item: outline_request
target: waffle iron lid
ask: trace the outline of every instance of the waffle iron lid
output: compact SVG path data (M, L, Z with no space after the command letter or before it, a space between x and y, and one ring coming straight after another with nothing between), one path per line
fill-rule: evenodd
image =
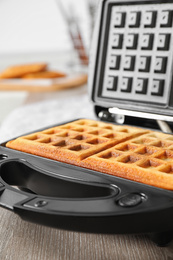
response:
M138 112L153 113L157 119L158 114L168 116L167 121L171 121L171 117L173 114L173 98L172 80L173 72L172 68L173 58L173 29L173 1L166 1L162 2L158 1L125 1L108 0L101 1L98 10L90 57L89 83L90 95L92 100L95 104L109 108L114 108L126 111L130 110L132 114Z

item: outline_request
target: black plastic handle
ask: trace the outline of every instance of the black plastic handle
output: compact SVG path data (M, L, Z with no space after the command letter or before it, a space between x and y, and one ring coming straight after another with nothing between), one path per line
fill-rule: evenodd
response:
M54 198L43 196L36 195L32 195L27 192L22 191L13 189L9 189L2 185L1 184L0 197L0 205L8 209L12 210L16 213L23 219L32 222L49 226L71 230L75 230L89 232L105 232L114 233L109 222L109 228L103 225L105 221L106 215L108 218L112 215L112 211L115 206L115 194L110 196L99 198Z
M1 178L0 180L2 184L0 187L1 191L0 200L0 205L12 210L26 220L50 226L58 227L62 227L62 219L60 222L56 219L63 218L78 219L77 223L88 216L90 218L100 216L111 215L116 206L115 199L119 192L119 190L115 185L109 184L89 182L83 181L68 177L55 175L33 166L24 160L19 160L13 159L11 160L7 160L1 164L0 171ZM67 223L63 221L67 226L69 222Z
M129 181L124 179L108 176L105 178L100 174L91 173L82 168L69 166L68 173L65 172L68 169L56 162L57 173L48 172L32 165L25 160L15 159L5 159L0 165L0 206L10 209L19 215L22 219L36 223L63 229L88 232L101 233L132 233L165 232L173 229L172 223L173 213L173 197L172 192L152 188L152 187ZM83 171L83 176L88 174L88 181L77 178ZM72 172L76 171L75 179ZM162 223L166 216L167 222ZM60 175L62 168L64 172Z
M17 160L7 160L1 165L0 170L0 175L6 187L8 186L9 188L15 186L21 190L26 191L31 194L41 195L41 196L57 198L69 198L67 199L78 198L82 199L87 198L93 198L108 197L117 195L119 191L117 187L108 183L104 183L104 179L102 178L102 182L99 183L100 179L95 178L95 181L86 181L78 179L73 177L73 175L69 176L63 176L63 173L56 173L49 172L34 166L27 162L23 160ZM56 171L58 172L58 166Z

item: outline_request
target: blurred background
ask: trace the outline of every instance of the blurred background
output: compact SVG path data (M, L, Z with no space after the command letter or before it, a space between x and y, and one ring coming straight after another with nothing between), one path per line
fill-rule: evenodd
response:
M51 68L69 72L69 73L75 70L87 73L88 65L88 60L93 29L98 2L98 0L36 0L38 1L29 0L0 0L0 33L1 37L0 44L0 73L9 66L37 62L45 62L49 64ZM17 107L42 100L50 97L50 93L44 94L39 93L35 94L28 93L28 91L6 91L0 89L0 127L9 114Z
M70 52L74 46L69 34L69 25L67 19L75 19L75 20L79 27L84 44L88 51L90 44L94 15L98 0L67 0L63 1L57 0L36 0L38 1L30 0L31 1L25 0L0 0L0 32L1 36L0 47L0 59L1 67L8 63L15 56L19 61L22 60L22 55L26 55L24 60L36 59L35 55L43 58L41 59L47 58L46 54L53 55L55 60L57 58L54 53ZM33 55L32 59L30 55Z

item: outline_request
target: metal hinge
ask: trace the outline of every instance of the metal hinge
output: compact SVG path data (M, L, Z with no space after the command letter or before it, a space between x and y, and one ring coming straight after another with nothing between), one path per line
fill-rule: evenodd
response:
M98 116L100 120L109 122L113 122L119 124L124 124L125 118L125 116L123 115L116 114L110 113L110 112L106 110L103 110L99 112Z

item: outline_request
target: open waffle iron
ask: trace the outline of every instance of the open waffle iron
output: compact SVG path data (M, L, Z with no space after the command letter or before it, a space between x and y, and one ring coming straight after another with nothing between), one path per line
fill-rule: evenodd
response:
M77 231L101 233L150 233L153 239L157 244L162 246L171 241L173 234L173 192L163 189L117 177L69 164L14 150L6 147L6 142L0 145L0 205L15 212L25 220L54 227ZM132 1L114 1L109 0L100 2L94 35L91 56L89 85L91 98L93 102L97 117L101 120L115 123L136 125L149 128L158 128L158 122L166 122L170 130L173 124L172 81L172 68L173 52L171 48L173 41L173 1Z

